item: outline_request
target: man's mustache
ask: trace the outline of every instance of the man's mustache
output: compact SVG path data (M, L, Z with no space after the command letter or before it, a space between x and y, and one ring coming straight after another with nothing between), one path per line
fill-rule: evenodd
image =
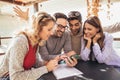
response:
M57 31L63 33L65 32L62 31Z

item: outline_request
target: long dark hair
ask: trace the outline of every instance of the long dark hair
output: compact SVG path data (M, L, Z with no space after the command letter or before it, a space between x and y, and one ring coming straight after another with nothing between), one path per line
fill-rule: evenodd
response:
M88 18L84 23L83 30L83 35L84 33L85 23L87 23L100 30L97 32L100 33L101 37L98 41L98 45L99 43L101 50L104 46L104 43L103 42L105 37L103 33L103 31L100 20L99 19L97 16L92 16Z

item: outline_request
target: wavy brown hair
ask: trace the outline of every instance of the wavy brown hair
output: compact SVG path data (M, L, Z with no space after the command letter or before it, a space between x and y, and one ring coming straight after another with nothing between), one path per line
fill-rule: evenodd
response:
M31 25L30 29L25 29L25 30L20 32L19 34L24 34L29 38L27 39L31 42L32 46L36 45L37 44L41 45L42 40L39 35L40 32L42 31L43 27L47 26L50 21L53 21L55 24L55 19L50 15L47 13L43 12L40 12L36 13L34 16L33 14L32 27Z
M83 30L83 35L84 33L85 23L87 23L100 30L98 31L101 35L102 36L98 41L98 45L99 43L101 50L104 46L104 43L103 42L105 37L103 33L103 31L100 20L97 16L92 16L88 18L84 23Z

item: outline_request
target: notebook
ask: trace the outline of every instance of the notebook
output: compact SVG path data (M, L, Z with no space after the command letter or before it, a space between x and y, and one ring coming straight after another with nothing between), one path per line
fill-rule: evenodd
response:
M54 70L53 71L54 76L55 74L56 79L60 79L72 76L84 74L82 72L74 67L70 67L65 64L62 64L58 65L58 67Z

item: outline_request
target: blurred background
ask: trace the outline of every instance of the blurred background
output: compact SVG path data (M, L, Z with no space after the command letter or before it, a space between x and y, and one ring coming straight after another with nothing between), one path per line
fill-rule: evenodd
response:
M33 5L23 6L21 4L21 6L14 4L2 1L3 0L0 0L0 36L5 37L11 37L14 33L14 32L18 31L23 28L26 27L27 27L27 22L23 20L16 16L16 15L13 10L13 7L18 6L23 10L25 11L27 8L31 8L29 10L30 15L29 13L30 18L35 12L34 11ZM44 1L38 4L39 11L43 11L47 12L52 15L56 12L62 12L66 14L67 16L68 12L72 11L76 11L76 10L81 12L83 20L83 23L86 18L87 18L88 14L88 6L87 2L90 1L90 2L93 0L46 0L48 1ZM119 16L120 10L120 0L99 0L98 10L98 15L101 21L103 26L111 25L112 24L118 22L120 22L120 14ZM113 45L116 50L117 48L117 52L119 52L120 46L120 41L114 41ZM9 45L9 41L11 40L7 39L3 39L5 40L1 40L2 45ZM116 32L118 33L112 33L113 37L115 37L120 38L120 32Z

